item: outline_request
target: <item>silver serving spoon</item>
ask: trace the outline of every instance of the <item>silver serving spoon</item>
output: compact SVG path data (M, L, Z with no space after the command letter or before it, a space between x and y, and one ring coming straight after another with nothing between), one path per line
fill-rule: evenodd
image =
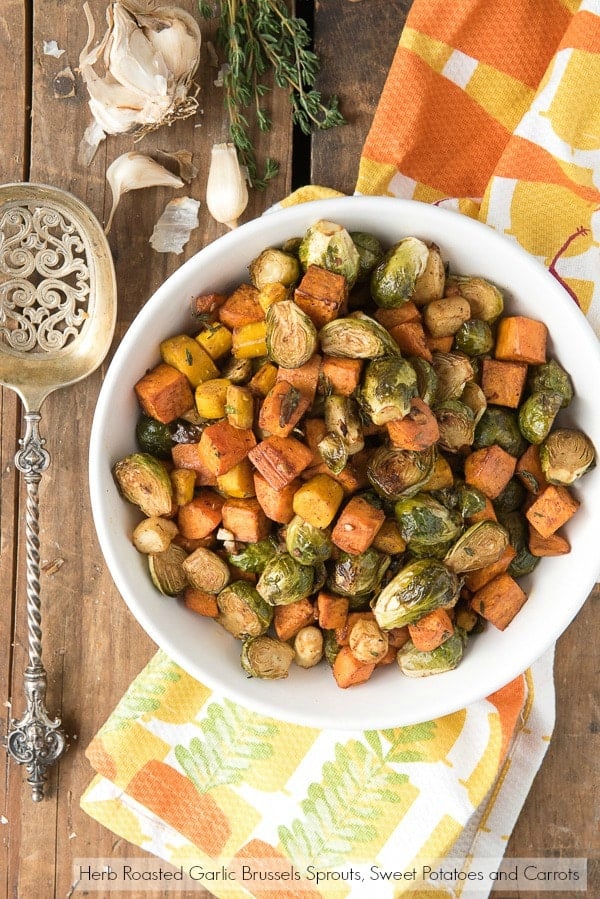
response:
M51 460L39 430L41 405L50 392L79 381L96 369L107 355L114 331L116 316L116 284L111 252L100 224L85 205L69 193L44 185L19 183L0 186L0 383L18 393L24 408L25 434L20 440L14 464L22 474L27 492L25 520L28 645L28 664L24 673L25 712L20 720L12 720L6 740L7 753L26 768L34 802L42 800L47 768L63 755L68 743L59 718L50 719L45 707L47 678L42 661L42 630L40 594L39 483Z

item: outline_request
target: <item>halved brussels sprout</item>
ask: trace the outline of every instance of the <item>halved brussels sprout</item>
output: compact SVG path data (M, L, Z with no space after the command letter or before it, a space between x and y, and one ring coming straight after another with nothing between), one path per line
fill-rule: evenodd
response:
M393 308L401 306L413 296L418 278L425 272L429 258L429 249L425 243L417 238L407 237L398 242L388 250L380 263L376 266L371 275L370 286L372 296L377 305L384 308Z
M434 650L428 651L417 650L412 641L407 642L397 653L397 662L402 673L409 677L423 677L442 673L452 670L457 667L463 656L466 639L464 632L456 627L455 633Z
M381 243L373 234L365 232L359 232L353 231L350 235L357 250L359 255L359 266L357 279L357 283L360 284L367 281L373 268L380 262L383 257L385 252Z
M231 575L227 563L218 555L210 549L203 547L198 547L184 560L183 567L190 585L195 588L211 594L217 594L229 583Z
M316 350L317 344L317 331L312 321L299 307L293 300L284 300L269 306L266 315L266 342L269 359L286 369L300 367L312 357Z
M228 559L231 564L242 571L260 574L266 565L279 551L276 540L272 537L267 537L255 543L247 543L240 551L228 554Z
M488 406L476 427L473 445L474 449L479 449L497 444L512 456L519 457L526 450L526 443L520 430L517 415L513 410L498 406Z
M404 417L409 413L411 400L417 395L417 376L411 364L399 356L379 358L368 363L364 373L359 393L359 402L374 424L380 425Z
M292 285L300 278L300 266L296 256L276 248L270 247L262 251L248 266L251 282L259 290L268 284L280 283L287 287Z
M323 460L332 473L339 474L345 467L348 461L349 453L345 442L342 436L338 433L333 433L329 432L318 444L318 450Z
M557 414L561 406L562 398L560 394L554 393L532 393L520 406L518 412L518 423L522 435L531 444L541 444L546 438L550 432Z
M299 515L295 515L286 528L286 547L290 556L302 564L312 566L319 562L323 562L330 558L333 547L329 531L315 527Z
M402 450L384 445L375 450L367 465L367 478L380 496L392 500L397 500L404 496L411 496L418 492L431 475L435 464L436 456L436 451L434 447L421 451Z
M498 496L492 502L494 508L496 512L508 512L513 511L522 507L527 495L526 489L520 480L516 478L512 478Z
M423 558L409 563L384 587L373 606L375 618L380 627L385 630L410 624L437 608L451 608L458 600L461 582L455 573L449 570L442 562L435 559Z
M133 453L118 461L113 468L113 473L122 494L128 501L138 506L146 517L171 515L172 509L172 484L167 467L162 461L147 453Z
M434 491L432 495L440 502L449 509L457 511L463 519L471 517L484 509L487 501L486 496L477 488L458 479L455 479L454 484L449 487Z
M487 400L481 387L473 379L466 383L460 398L461 402L468 406L474 414L475 425L478 424L487 407Z
M427 360L421 357L412 356L408 359L416 374L417 380L417 394L426 404L431 406L434 401L437 382L437 376L433 367Z
M381 553L372 548L370 548L359 554L352 554L341 551L331 567L327 583L331 590L343 596L354 597L365 597L378 590L384 575L390 563L390 558L387 554Z
M321 219L308 228L299 246L298 253L301 264L305 270L311 265L317 265L330 271L344 276L351 288L355 283L359 273L360 259L359 252L347 230L341 225Z
M286 605L309 596L313 590L314 576L313 568L302 564L287 553L280 553L269 561L263 570L256 585L256 589L262 598L271 606Z
M474 276L453 276L447 281L447 286L458 290L461 296L468 300L473 318L488 322L493 322L502 314L504 307L503 295L497 287L490 282L480 277Z
M399 355L399 348L386 329L374 319L361 312L354 312L349 316L336 319L324 325L319 332L320 347L325 354L338 357L353 358L373 359L386 355Z
M287 677L294 658L294 650L290 645L278 639L265 635L251 636L243 642L240 661L242 669L251 677L257 677L263 679L279 679Z
M348 455L353 455L361 451L364 447L364 435L357 402L352 397L333 394L324 398L324 419L328 433L338 435L343 441Z
M142 451L160 459L170 459L172 446L171 435L171 431L168 425L158 421L150 416L142 413L139 418L136 427L136 438L139 446Z
M253 372L253 368L252 359L240 359L232 357L226 361L221 368L221 376L228 379L233 384L245 384L251 379Z
M568 486L588 471L595 462L595 449L589 437L580 430L567 428L558 428L551 432L544 442L540 446L540 463L546 479L549 483Z
M435 406L434 413L439 425L440 436L438 440L438 445L441 449L451 453L465 454L470 451L474 440L475 426L475 416L470 407L460 400L452 399L443 402Z
M419 544L420 548L430 548L456 540L462 531L462 521L446 507L429 494L419 493L412 497L406 497L398 501L395 505L395 515L399 525L401 535L411 549L413 543Z
M454 348L459 351L469 356L476 356L483 355L490 352L494 345L494 336L490 324L486 321L478 319L469 319L461 325L454 335Z
M457 574L482 568L495 562L502 556L509 543L509 535L505 528L493 520L483 520L472 525L462 534L444 558L445 565Z
M273 613L271 606L265 602L252 584L247 581L240 580L233 582L220 591L216 598L219 611L217 622L236 638L241 638L263 634L271 624Z
M446 267L439 248L434 242L426 242L428 249L428 257L425 269L417 278L411 299L418 306L443 297L446 277Z
M540 557L533 556L529 550L528 543L529 529L527 520L522 512L516 510L508 513L498 512L497 514L499 523L508 531L510 542L516 553L507 570L512 577L517 578L531 573L540 561Z
M171 543L165 551L158 553L152 553L147 556L150 575L154 586L163 594L169 596L176 596L183 592L188 583L183 564L188 555L187 551L175 543Z
M543 393L558 394L561 398L561 408L566 408L573 398L574 393L572 384L569 376L556 360L552 359L545 363L531 368L528 384L531 393Z
M470 359L465 355L460 353L436 351L433 355L432 364L437 377L435 396L435 403L439 404L450 399L456 399L460 397L467 382L473 379L474 372Z

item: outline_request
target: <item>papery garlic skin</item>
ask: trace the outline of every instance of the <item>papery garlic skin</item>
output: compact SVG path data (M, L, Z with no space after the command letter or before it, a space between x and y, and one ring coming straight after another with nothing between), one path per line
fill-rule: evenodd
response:
M155 186L166 186L178 188L185 186L183 180L170 172L146 154L133 151L123 154L115 159L108 168L106 172L106 178L112 191L113 203L105 228L107 235L110 230L116 209L122 195L132 190Z
M143 0L116 0L108 5L106 14L108 28L99 44L92 48L95 26L88 4L83 4L89 28L88 40L80 55L79 68L89 93L89 106L95 120L106 134L137 132L140 136L163 125L193 114L197 108L197 101L190 93L200 57L201 35L199 25L191 15L177 6L153 7Z
M213 146L206 190L206 203L211 216L218 222L224 224L231 229L235 228L248 203L248 192L247 183L240 166L235 146L231 143L218 143Z

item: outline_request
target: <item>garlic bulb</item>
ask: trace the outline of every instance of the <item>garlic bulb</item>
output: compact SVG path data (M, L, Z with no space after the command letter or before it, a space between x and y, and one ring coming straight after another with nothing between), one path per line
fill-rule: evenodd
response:
M107 169L106 177L111 189L113 197L113 204L105 228L105 234L109 232L121 196L129 191L146 187L159 186L167 186L179 188L184 185L183 180L174 175L147 155L137 152L127 152L116 158Z
M89 94L89 106L95 121L102 131L95 131L97 143L107 134L135 132L140 135L195 113L198 103L190 93L200 56L201 36L199 26L192 16L178 7L153 7L145 0L116 0L107 7L107 30L99 44L93 48L95 24L87 2L83 6L88 22L88 40L80 55L79 68ZM89 142L90 128L86 136Z
M239 218L246 208L248 201L248 192L246 180L241 170L235 146L231 143L220 143L213 146L211 154L211 162L207 182L206 201L209 212L216 221L224 224L231 229L237 227Z

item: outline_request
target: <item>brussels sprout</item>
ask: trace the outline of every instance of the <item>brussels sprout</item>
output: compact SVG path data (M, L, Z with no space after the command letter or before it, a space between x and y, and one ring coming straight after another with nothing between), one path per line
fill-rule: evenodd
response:
M528 384L531 393L546 393L557 394L561 396L561 408L566 408L573 398L574 393L571 381L569 376L556 360L552 359L547 362L531 368Z
M457 290L461 296L468 300L473 318L488 322L493 322L502 314L504 307L504 301L503 296L496 286L482 278L475 276L453 276L447 283L447 287Z
M266 315L266 342L269 359L284 368L297 368L309 360L315 352L317 345L317 333L314 325L311 320L297 305L293 300L284 300L269 306Z
M351 629L348 638L348 644L353 656L359 661L367 663L376 663L387 654L389 642L387 633L383 632L373 619L357 619Z
M413 367L408 361L398 356L377 359L368 363L365 370L359 394L359 402L374 424L380 425L406 416L410 410L411 399L417 395L417 376Z
M411 624L428 613L438 608L452 608L458 599L461 582L455 573L450 571L442 562L435 559L423 558L409 563L384 587L373 605L374 616L380 627L386 630Z
M295 657L294 660L296 664L302 668L309 668L313 667L319 663L323 657L324 649L324 640L323 633L319 627L311 625L301 628L295 637L293 645Z
M136 425L136 438L139 446L142 451L160 459L170 459L172 446L171 433L169 426L145 414L141 414Z
M417 394L426 404L431 406L434 400L437 383L437 376L433 367L428 361L421 357L412 356L408 359L416 374L417 382Z
M460 398L461 402L468 406L474 414L475 425L478 424L487 407L487 400L483 391L479 385L473 379L466 383Z
M251 677L257 677L263 679L281 679L287 677L294 658L294 650L288 644L277 639L266 635L250 636L243 642L240 661L242 669Z
M390 563L390 558L387 554L379 553L372 547L359 554L352 554L345 552L340 552L330 571L327 583L331 590L343 596L364 598L378 589Z
M531 444L541 444L549 434L561 405L562 399L558 393L532 393L520 406L518 412L518 423L522 435Z
M271 606L265 602L252 584L247 581L240 580L233 582L220 591L216 598L219 611L217 622L238 639L250 636L257 636L264 633L271 624L273 613Z
M234 357L227 360L221 368L221 376L228 379L233 384L245 384L251 379L253 372L253 365L251 359L238 359Z
M516 478L512 478L498 496L492 502L495 512L508 512L513 511L522 507L526 497L527 492L521 481Z
M184 560L183 567L190 585L195 588L211 594L218 594L229 582L231 574L227 563L216 553L205 547L198 547Z
M417 543L420 548L431 549L440 544L456 540L462 529L462 521L449 509L429 494L419 493L412 497L400 499L395 505L395 515L399 525L401 535L412 550L413 543Z
M469 319L461 325L454 335L454 349L455 349L469 356L477 356L486 354L490 352L494 345L494 336L490 324L486 321L478 319Z
M329 531L315 527L299 515L295 515L286 527L286 544L287 552L297 561L304 565L314 566L317 562L322 562L330 558L333 547Z
M435 407L434 413L438 423L440 434L438 441L438 446L447 452L464 454L470 450L474 440L475 426L475 416L469 406L459 400L453 399L441 403Z
M316 265L345 277L349 287L353 286L359 274L360 260L359 252L347 230L341 225L321 219L308 228L298 249L298 255L304 271L311 265Z
M332 667L341 648L341 646L337 639L335 630L330 629L326 629L323 631L324 645L324 656L329 665Z
M318 443L317 448L323 460L332 473L339 474L345 467L347 463L349 454L346 444L342 436L338 433L332 433L330 432Z
M397 662L403 674L409 677L423 677L442 673L452 670L457 667L463 656L466 639L464 632L457 627L455 633L439 646L431 651L423 651L417 650L412 641L408 641L397 653Z
M283 252L285 252L298 258L299 247L300 247L303 238L300 236L295 236L290 238L289 238L283 243L282 248Z
M508 513L497 512L499 522L508 532L510 542L516 553L507 570L512 577L517 578L531 573L540 561L540 557L533 556L530 552L528 546L529 529L527 520L521 511L516 510Z
M552 431L540 447L540 463L546 479L549 483L568 486L588 471L595 462L595 452L593 444L586 434L579 430L566 428L558 428Z
M407 237L397 243L388 250L382 260L372 272L370 282L371 295L377 305L384 308L393 308L401 306L413 297L418 277L425 272L429 257L429 249L423 241L413 237Z
M319 340L323 353L337 357L373 359L387 355L400 355L399 348L386 329L374 319L361 312L354 312L349 316L336 319L324 325L319 333Z
M472 485L461 482L456 482L457 509L463 518L468 518L482 511L486 507L487 499L484 493L480 490Z
M445 565L457 574L482 568L494 563L501 557L509 543L509 535L505 528L493 520L483 520L472 525L465 531L446 555L444 559Z
M183 592L188 583L183 564L188 554L186 550L172 542L165 551L158 553L152 553L147 556L150 575L154 586L163 594L169 596L176 596Z
M516 413L504 407L496 406L488 406L476 427L473 445L474 449L479 449L497 444L512 456L519 457L526 450L526 443L521 433Z
M248 543L238 552L228 554L228 559L231 564L242 571L260 574L264 569L266 565L278 552L277 543L273 537L267 537L255 543Z
M248 265L251 283L259 290L268 284L280 283L287 287L292 286L300 277L300 266L296 256L276 248L266 248Z
M358 270L357 283L360 284L367 281L373 268L380 262L383 257L385 252L381 243L374 235L366 232L350 232L351 237L359 255L359 266Z
M439 248L435 243L427 242L428 251L428 257L425 269L422 274L418 276L411 299L418 306L440 298L444 295L446 275L446 267Z
M309 596L313 590L314 572L311 567L303 565L287 553L281 553L270 560L263 570L256 585L256 589L262 598L272 606L281 605L286 605Z
M172 485L168 470L162 461L147 453L134 453L117 462L113 468L113 473L122 494L128 501L138 506L146 517L170 515L172 510Z
M433 353L433 359L432 364L437 377L437 382L435 396L435 403L438 404L450 399L455 399L460 397L467 382L473 379L473 367L468 357L459 353L449 353L438 351Z
M334 394L324 398L324 415L325 423L328 433L335 434L343 440L348 455L353 455L361 451L364 447L364 441L363 430L357 402L351 397Z
M182 444L197 443L200 439L205 426L205 422L194 409L172 422L169 427L171 440L171 444Z
M436 456L435 447L422 451L401 450L393 447L381 446L373 454L369 460L366 473L370 483L382 497L392 500L397 500L404 496L411 496L418 492L428 479L434 468Z

